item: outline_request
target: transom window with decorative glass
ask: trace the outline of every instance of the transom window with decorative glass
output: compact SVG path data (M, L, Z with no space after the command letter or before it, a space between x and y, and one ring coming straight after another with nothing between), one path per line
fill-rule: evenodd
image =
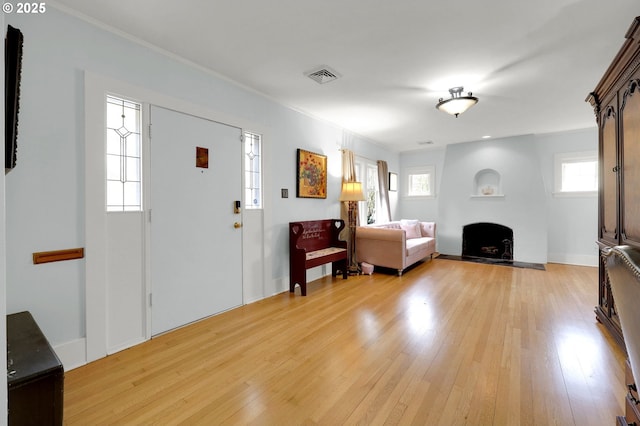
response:
M432 166L425 166L423 167L406 169L406 196L411 197L431 197L435 196L435 168Z
M106 101L106 208L107 212L119 212L142 211L141 123L141 104L113 96L107 96Z
M598 167L597 154L594 150L589 152L561 153L555 155L555 194L562 194L595 195L598 189Z
M262 209L262 177L261 170L262 150L261 135L249 132L244 132L244 149L245 157L244 161L245 167L245 208L250 209Z

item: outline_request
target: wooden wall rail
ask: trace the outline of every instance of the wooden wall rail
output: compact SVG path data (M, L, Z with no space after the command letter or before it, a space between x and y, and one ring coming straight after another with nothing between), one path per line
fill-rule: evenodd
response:
M39 264L53 262L76 259L84 258L84 248L74 248L72 249L58 250L54 251L42 252L33 253L33 264Z

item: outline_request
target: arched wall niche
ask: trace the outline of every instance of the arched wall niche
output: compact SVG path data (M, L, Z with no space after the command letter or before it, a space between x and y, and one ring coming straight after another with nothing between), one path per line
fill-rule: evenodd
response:
M502 187L501 176L499 172L493 169L487 168L479 171L475 174L473 185L474 185L472 195L477 196L503 196Z

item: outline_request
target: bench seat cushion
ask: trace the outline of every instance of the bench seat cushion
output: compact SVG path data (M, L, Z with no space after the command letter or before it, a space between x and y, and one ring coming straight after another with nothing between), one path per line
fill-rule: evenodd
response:
M309 252L306 253L306 260L310 260L326 256L333 254L342 252L346 252L346 249L342 248L334 247L329 247L322 249L318 250Z

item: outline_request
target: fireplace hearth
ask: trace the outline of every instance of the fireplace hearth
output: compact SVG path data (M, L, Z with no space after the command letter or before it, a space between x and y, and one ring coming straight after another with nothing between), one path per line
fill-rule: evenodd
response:
M462 245L462 257L493 259L506 260L513 260L513 230L506 226L493 223L482 222L465 225L463 228Z

